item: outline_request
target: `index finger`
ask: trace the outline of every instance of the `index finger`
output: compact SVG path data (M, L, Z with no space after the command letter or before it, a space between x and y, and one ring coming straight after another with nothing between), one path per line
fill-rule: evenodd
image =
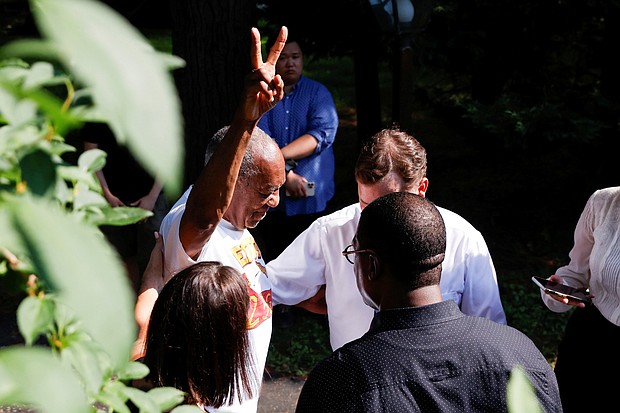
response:
M288 35L288 30L286 26L282 26L279 33L277 38L269 52L266 63L270 64L275 65L279 57L281 52L285 46Z
M251 63L252 69L257 69L263 64L262 58L262 54L261 50L262 46L261 43L260 34L257 28L252 27L251 32L252 37L251 54Z

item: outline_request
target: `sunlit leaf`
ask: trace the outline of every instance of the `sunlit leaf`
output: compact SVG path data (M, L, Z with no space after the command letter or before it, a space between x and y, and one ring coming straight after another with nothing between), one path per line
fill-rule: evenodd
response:
M112 394L104 392L98 395L97 400L104 405L112 409L113 412L118 413L131 413L130 409L125 405L125 400L120 398L117 394Z
M57 171L60 177L70 182L79 182L86 185L90 188L100 190L101 188L98 180L92 174L81 168L73 166L66 166L58 166Z
M99 401L111 407L115 412L122 413L130 413L129 408L125 405L128 398L124 391L126 387L123 383L117 381L113 382L110 382L105 385L103 391L97 396Z
M145 392L136 388L127 387L123 390L123 394L129 398L140 410L140 412L149 413L159 413L162 411L157 403Z
M22 86L27 89L44 86L45 85L56 84L64 82L64 78L57 78L54 73L54 68L49 62L35 62L27 73Z
M36 66L34 70L30 69L4 67L0 69L0 111L8 123L18 126L36 121L42 111L53 124L57 132L62 135L68 130L79 123L77 119L73 117L73 113L65 110L63 100L45 88L33 87L33 83L43 82L43 71ZM52 85L66 82L66 76L53 76L44 80L46 84Z
M49 147L50 153L57 155L62 155L69 152L76 152L76 148L74 146L66 144L62 142L56 141L54 141L49 143Z
M147 218L153 215L152 211L148 211L142 208L128 207L118 207L114 208L107 208L102 211L104 215L103 219L106 225L122 226L132 224Z
M73 195L66 182L59 176L57 176L56 185L55 184L54 195L55 199L61 202L62 206L66 204L72 200Z
M40 412L51 413L85 413L89 411L86 399L79 380L72 370L65 366L46 349L40 348L9 347L0 349L0 405L22 404L38 407Z
M8 83L3 83L0 76L0 112L9 124L16 126L20 126L35 119L37 115L37 108L35 103L27 100L20 100L17 95L17 87Z
M62 350L61 355L64 361L74 368L81 378L88 394L97 394L102 384L103 373L100 368L99 361L97 354L98 350L94 344L84 341L78 341L72 340L66 348Z
M162 61L162 62L168 70L172 70L184 67L186 62L181 58L177 56L166 53L158 52L157 55Z
M162 411L166 411L179 404L184 401L185 393L175 388L169 387L156 387L148 391L149 396L151 396L157 403Z
M542 413L543 411L539 403L532 385L526 373L521 366L515 366L511 372L509 381L507 385L507 408L509 413Z
M19 39L9 43L0 48L0 58L3 57L15 56L23 58L49 60L57 60L57 55L54 44L48 40L40 39Z
M0 128L0 153L5 154L8 152L18 152L23 148L35 144L42 139L42 133L40 129L31 125L25 125L19 126L9 125Z
M80 209L84 208L88 206L97 206L104 207L109 205L105 198L99 193L91 190L88 186L83 184L82 182L78 182L75 189L74 194L74 209Z
M173 413L197 413L202 412L202 409L195 405L183 405L175 408L170 412Z
M105 166L107 155L103 150L99 149L94 149L85 151L79 156L78 161L78 166L83 169L91 173L97 171L101 169Z
M21 333L25 340L27 345L31 345L41 334L47 332L52 326L54 315L54 306L53 302L45 297L26 297L19 305L17 313L18 326Z
M136 337L136 328L133 316L134 295L123 266L113 248L107 243L96 229L79 223L52 204L26 197L16 199L8 199L5 205L11 219L13 228L21 237L37 270L37 274L58 291L59 300L66 304L81 320L84 328L102 347L109 355L114 366L122 366L129 360L132 345Z
M131 380L144 378L149 372L149 368L144 364L139 362L133 361L128 364L124 371L119 372L119 379L124 380Z
M96 105L110 122L110 124L121 144L125 142L134 156L154 176L159 176L170 193L179 193L181 177L182 147L182 119L179 101L171 74L160 56L139 32L110 8L100 2L89 0L33 0L33 10L38 27L45 36L56 42L64 62L81 82L90 88Z

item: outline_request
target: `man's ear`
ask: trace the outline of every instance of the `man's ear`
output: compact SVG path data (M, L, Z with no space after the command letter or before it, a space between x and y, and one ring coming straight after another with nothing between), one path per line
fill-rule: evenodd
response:
M426 191L427 193L429 183L428 178L425 177L421 179L421 180L418 187L418 195L422 196L420 197L425 197Z
M368 258L369 260L369 264L368 279L371 280L376 280L380 277L381 273L381 263L379 257L372 253L370 253Z

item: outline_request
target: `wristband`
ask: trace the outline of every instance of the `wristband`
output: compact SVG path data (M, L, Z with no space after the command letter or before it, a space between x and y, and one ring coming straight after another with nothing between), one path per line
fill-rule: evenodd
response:
M288 174L288 172L292 171L297 166L297 162L295 160L291 159L287 160L286 159L285 168L285 172L287 176Z

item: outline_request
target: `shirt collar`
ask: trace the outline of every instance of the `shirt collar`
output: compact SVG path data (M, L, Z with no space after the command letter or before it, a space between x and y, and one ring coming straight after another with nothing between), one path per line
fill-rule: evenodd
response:
M388 330L401 329L420 327L441 323L463 317L462 313L455 302L451 300L447 300L441 302L425 306L383 310L375 314L370 326L369 332L376 332Z

